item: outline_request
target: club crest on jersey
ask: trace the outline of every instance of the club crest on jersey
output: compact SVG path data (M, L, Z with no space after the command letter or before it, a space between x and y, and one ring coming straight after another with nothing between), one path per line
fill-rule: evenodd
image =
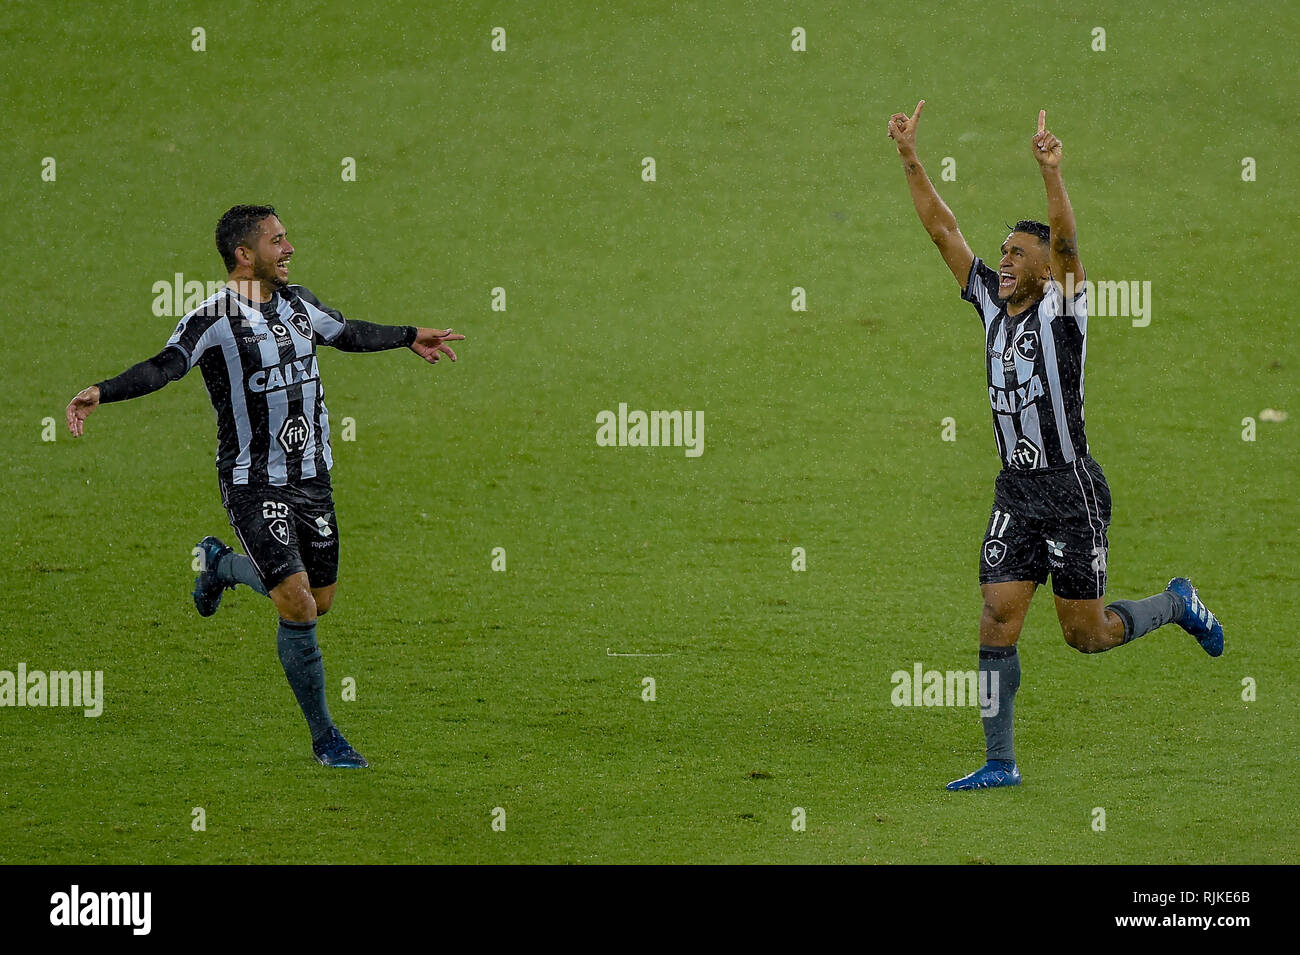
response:
M268 526L271 533L279 542L285 545L289 545L289 532L287 520L282 519L274 519Z
M296 331L303 337L310 340L312 336L313 329L310 320L307 315L295 311L290 316L288 321L295 331Z
M991 406L994 412L1006 414L1016 414L1045 394L1038 375L1034 375L1024 384L1015 388L998 388L994 386L989 386L989 397Z
M986 565L990 567L996 567L1002 562L1006 555L1007 547L1005 543L999 539L990 539L984 543L983 555Z
M1023 332L1016 338L1014 347L1017 354L1023 359L1030 362L1036 361L1039 351L1038 333L1032 330Z
M277 440L286 453L290 454L303 451L307 445L311 435L310 427L304 415L298 414L285 420L277 436Z
M1017 468L1028 469L1036 468L1040 460L1041 450L1031 441L1025 437L1021 437L1011 453L1011 461Z

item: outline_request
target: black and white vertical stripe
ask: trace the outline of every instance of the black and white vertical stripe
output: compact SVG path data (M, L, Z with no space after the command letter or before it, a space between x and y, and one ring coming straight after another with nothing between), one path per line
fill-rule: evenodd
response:
M332 465L328 413L316 368L316 344L332 342L343 330L345 320L341 314L322 305L306 288L290 285L259 306L223 288L182 319L167 344L184 354L188 368L199 366L217 417L218 438L217 467L223 484L287 485L327 474Z
M1046 294L1035 306L1013 318L1006 313L1005 304L998 296L998 274L976 257L961 297L974 305L983 320L989 396L998 451L1005 468L1034 469L1066 466L1089 453L1084 428L1083 370L1086 352L1087 298L1081 290L1069 304L1064 302L1059 285L1050 282Z

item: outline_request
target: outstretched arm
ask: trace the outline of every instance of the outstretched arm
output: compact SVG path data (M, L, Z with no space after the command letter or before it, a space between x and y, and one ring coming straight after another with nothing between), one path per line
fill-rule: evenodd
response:
M457 360L455 353L445 342L465 340L465 336L455 333L450 329L441 330L408 326L390 326L371 323L349 318L338 335L325 343L342 351L355 352L371 352L407 347L430 363L436 363L442 355L449 356L453 362Z
M917 156L915 142L917 125L925 100L920 100L910 118L905 113L895 113L889 121L889 135L895 142L904 170L913 202L919 218L961 287L966 286L974 256L966 241L959 230L954 215L938 194Z
M151 393L184 376L189 367L184 355L176 349L168 347L153 357L137 364L115 377L84 389L73 398L66 410L66 419L70 432L78 438L83 434L85 420L100 404L131 399Z
M1063 181L1060 168L1063 148L1061 141L1045 128L1045 110L1040 110L1037 132L1032 141L1032 151L1039 164L1047 192L1050 236L1049 247L1052 275L1055 280L1079 288L1084 280L1084 271L1078 254L1075 217Z

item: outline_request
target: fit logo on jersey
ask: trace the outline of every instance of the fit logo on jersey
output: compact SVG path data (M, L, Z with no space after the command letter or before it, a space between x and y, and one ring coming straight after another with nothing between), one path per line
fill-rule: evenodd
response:
M1027 438L1021 437L1015 446L1011 456L1012 462L1017 468L1030 469L1037 467L1041 454L1040 448Z
M299 414L286 419L277 436L277 440L286 453L302 452L306 447L311 437L311 428L305 416Z
M1039 376L1035 374L1023 385L1013 388L999 388L989 385L989 396L992 409L1000 413L1018 413L1031 403L1044 395L1044 390Z
M314 354L304 358L285 363L271 368L258 370L249 375L247 384L250 391L257 393L277 390L319 378L317 358Z

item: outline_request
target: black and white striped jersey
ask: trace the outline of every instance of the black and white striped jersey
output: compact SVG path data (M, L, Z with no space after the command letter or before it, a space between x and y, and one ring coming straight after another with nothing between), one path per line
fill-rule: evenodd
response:
M1066 304L1059 284L1049 281L1045 296L1033 307L1012 318L998 296L998 273L976 256L961 297L974 305L984 323L988 386L995 436L1004 467L1031 470L1067 465L1089 453L1084 428L1084 365L1086 353L1087 299L1082 289Z
M329 419L317 363L316 345L330 343L344 331L345 317L322 304L305 287L292 285L276 290L268 303L253 303L225 287L182 318L167 345L185 356L187 371L198 365L216 413L218 433L217 468L223 485L290 485L315 477L327 477L332 464Z

